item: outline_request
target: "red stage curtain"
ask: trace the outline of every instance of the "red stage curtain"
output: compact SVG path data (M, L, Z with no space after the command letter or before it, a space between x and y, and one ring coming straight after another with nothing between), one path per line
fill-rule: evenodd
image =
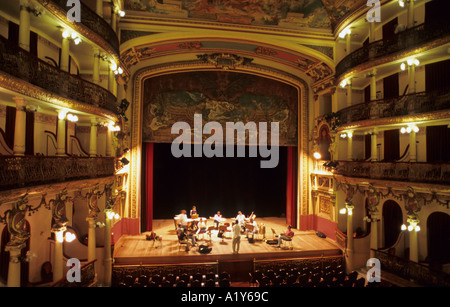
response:
M287 199L286 206L286 223L296 228L296 215L297 193L297 147L288 147L287 156L287 194L286 201Z
M144 143L143 150L144 155L143 156L144 167L145 173L143 177L144 183L143 185L144 189L144 200L142 204L141 229L142 232L148 231L152 231L153 211L153 150L154 148L153 143Z

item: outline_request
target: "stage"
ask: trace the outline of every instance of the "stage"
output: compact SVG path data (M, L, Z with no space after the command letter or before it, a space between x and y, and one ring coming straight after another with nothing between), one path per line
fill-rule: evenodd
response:
M315 257L329 256L343 254L335 242L328 238L319 238L314 231L301 231L293 229L295 234L292 243L292 249L282 249L268 244L263 240L261 234L255 237L255 243L248 242L245 234L242 234L239 254L232 254L232 232L225 233L225 239L217 237L218 231L212 231L211 240L208 235L201 235L197 244L209 244L212 249L211 253L205 255L198 252L198 247L192 247L189 251L185 251L185 245L180 247L178 241L173 220L153 220L153 232L162 237L161 244L146 240L146 233L134 236L122 236L114 246L114 265L134 265L188 263L213 262L237 262L258 260ZM255 221L259 224L264 224L266 231L265 235L266 239L273 239L272 228L277 234L285 232L287 224L284 218L259 218ZM207 226L213 226L213 221L208 219Z

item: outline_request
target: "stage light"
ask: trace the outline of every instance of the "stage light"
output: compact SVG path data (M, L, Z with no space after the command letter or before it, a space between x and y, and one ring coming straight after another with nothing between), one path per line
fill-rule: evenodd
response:
M318 160L321 159L321 154L318 152L314 152L313 157L314 155L314 158Z

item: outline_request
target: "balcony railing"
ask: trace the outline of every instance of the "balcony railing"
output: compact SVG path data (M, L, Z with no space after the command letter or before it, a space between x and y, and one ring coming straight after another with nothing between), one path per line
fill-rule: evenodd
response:
M54 66L49 64L10 42L0 35L0 70L10 75L25 81L64 98L75 100L82 103L105 109L117 114L119 110L119 106L116 97L107 90L97 85L87 81L77 76L61 70Z
M450 27L449 24L428 23L426 24L422 24L399 33L391 39L379 40L358 49L342 59L336 67L336 78L338 78L347 71L361 64L400 52L404 52L412 48L416 48L434 40L449 34Z
M38 156L0 156L0 190L4 190L67 181L112 176L115 174L115 159L103 157L60 157Z
M343 161L339 161L335 174L348 177L365 178L384 180L405 181L449 185L450 183L450 164L446 163L426 163L416 162L412 163L404 162L387 162Z
M450 287L450 275L443 272L433 270L427 266L414 262L377 250L373 250L376 258L380 260L381 269L395 274L405 279L412 280L421 285L427 286Z
M117 35L110 25L103 18L98 15L87 6L81 2L81 23L92 31L107 42L115 52L118 56L120 53L119 45L119 40ZM47 2L52 2L62 9L66 14L71 8L71 6L67 6L67 0L48 0Z
M369 120L391 117L411 115L450 109L450 88L443 88L445 89L410 94L393 98L376 100L351 106L341 110L338 113L339 124L343 125L358 121Z

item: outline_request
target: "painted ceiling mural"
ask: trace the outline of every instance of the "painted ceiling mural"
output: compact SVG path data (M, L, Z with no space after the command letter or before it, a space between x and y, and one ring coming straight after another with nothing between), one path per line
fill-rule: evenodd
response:
M298 29L304 28L313 29L323 29L332 30L339 20L344 16L354 7L356 3L361 3L361 0L124 0L126 10L142 11L160 17L167 17L186 18L202 20L209 20L226 23L246 25L271 26L276 26L281 28Z
M171 142L179 135L171 135L171 128L175 122L186 122L194 129L194 114L201 114L203 123L215 121L226 127L226 122L243 123L253 122L257 124L261 122L266 122L270 133L270 122L279 122L279 146L297 146L297 118L299 93L297 89L284 83L254 75L224 71L204 71L202 72L187 72L160 76L147 79L144 84L143 113L143 141L148 142L166 143ZM204 139L211 135L203 135Z

